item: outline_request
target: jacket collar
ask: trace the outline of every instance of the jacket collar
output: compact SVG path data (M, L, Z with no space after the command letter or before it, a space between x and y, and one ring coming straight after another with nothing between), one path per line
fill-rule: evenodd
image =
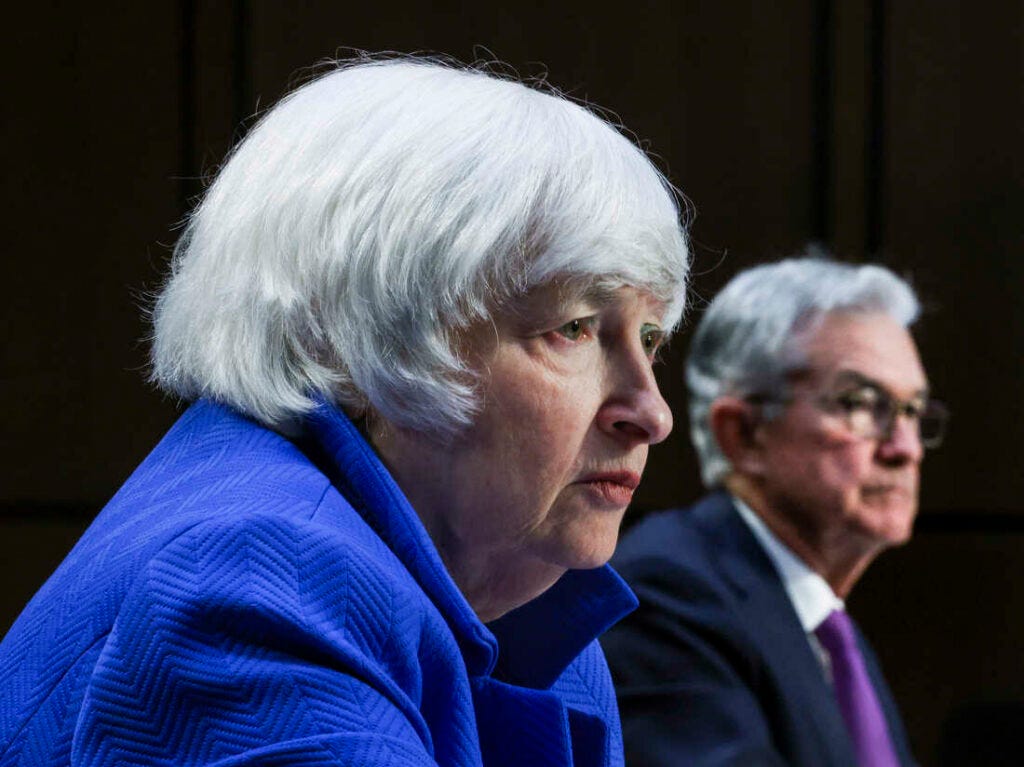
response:
M612 625L638 606L637 598L615 571L606 565L592 570L570 570L550 589L539 597L504 616L490 625L501 646L496 672L498 677L515 684L540 688L549 687L584 648Z
M330 479L354 508L363 516L400 560L447 621L457 641L471 676L495 675L513 683L541 688L549 686L579 653L602 632L638 605L633 593L610 567L567 572L548 592L486 627L454 584L422 522L381 461L351 420L335 407L322 402L307 418L307 433L327 460Z

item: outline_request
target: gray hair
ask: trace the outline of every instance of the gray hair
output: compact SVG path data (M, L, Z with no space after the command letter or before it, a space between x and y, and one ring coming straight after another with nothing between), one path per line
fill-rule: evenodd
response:
M226 402L273 428L285 429L323 397L357 416L372 414L425 433L447 438L473 421L477 380L457 351L458 331L544 283L563 279L644 288L666 305L665 327L678 325L684 306L689 257L677 194L647 156L615 126L568 99L477 69L431 59L403 57L339 62L333 70L291 93L266 114L231 155L191 218L175 250L171 273L153 309L153 378L166 390L187 399L205 396Z
M742 396L785 392L787 374L803 364L799 344L800 335L829 313L885 313L906 328L916 320L921 308L911 285L883 266L846 264L815 257L789 259L752 268L734 277L710 304L697 327L688 356L686 368L692 440L700 460L702 479L709 488L724 481L731 468L710 430L709 413L713 400L724 395Z

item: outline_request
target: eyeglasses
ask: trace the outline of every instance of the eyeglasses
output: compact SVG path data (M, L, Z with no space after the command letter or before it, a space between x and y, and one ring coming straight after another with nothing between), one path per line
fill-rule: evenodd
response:
M943 403L934 399L920 398L901 400L895 398L883 388L873 383L862 383L852 388L829 394L821 394L815 398L816 404L824 411L840 418L850 433L860 438L872 440L887 440L892 436L897 417L901 416L916 424L922 446L929 449L936 448L942 444L949 418L949 411ZM776 397L761 394L746 398L753 403L788 402L790 398Z
M897 417L901 415L916 425L922 446L926 448L938 448L942 443L949 418L949 411L943 403L937 400L920 398L903 401L893 397L883 389L871 384L850 390L819 397L819 405L826 411L838 415L854 435L866 439L886 440L890 438L895 427Z

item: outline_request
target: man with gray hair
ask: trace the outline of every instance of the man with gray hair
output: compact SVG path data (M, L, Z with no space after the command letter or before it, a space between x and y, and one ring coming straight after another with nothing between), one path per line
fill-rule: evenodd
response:
M766 765L875 767L914 764L895 704L871 649L844 610L844 599L879 552L909 540L917 507L919 471L924 449L941 443L947 414L941 404L929 398L927 379L908 329L920 312L911 286L883 267L799 258L753 268L734 278L711 304L696 331L687 365L692 434L709 494L694 506L650 515L624 537L613 562L641 599L640 609L605 636L604 643L619 696L628 765Z

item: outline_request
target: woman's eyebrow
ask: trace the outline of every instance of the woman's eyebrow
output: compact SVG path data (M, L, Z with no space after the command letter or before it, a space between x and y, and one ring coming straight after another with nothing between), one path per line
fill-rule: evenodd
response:
M563 305L567 306L571 304L584 304L600 310L614 303L617 298L620 286L611 286L590 282L581 284L570 284L560 287L557 293L557 299Z
M597 312L614 303L616 299L616 288L591 284L569 284L549 285L532 292L514 303L512 314L520 319L546 321L560 317L568 311L581 311L585 313Z

